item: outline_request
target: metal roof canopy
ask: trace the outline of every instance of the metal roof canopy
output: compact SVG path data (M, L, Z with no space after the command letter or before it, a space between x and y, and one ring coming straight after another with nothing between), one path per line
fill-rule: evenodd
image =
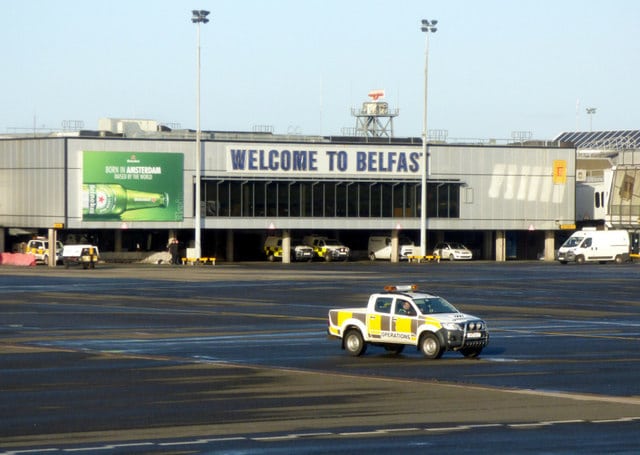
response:
M554 140L556 141L573 143L577 149L594 149L621 150L636 149L640 148L640 130L620 130L616 131L596 131L582 132L580 131L560 133Z

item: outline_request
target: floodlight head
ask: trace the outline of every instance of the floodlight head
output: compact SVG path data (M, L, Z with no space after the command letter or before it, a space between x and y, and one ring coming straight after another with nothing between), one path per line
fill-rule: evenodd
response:
M431 21L427 19L423 19L421 22L422 26L421 27L421 31L424 32L429 33L429 32L433 33L437 31L437 29L435 26L438 22L437 20L433 20Z
M195 23L205 23L205 24L209 22L209 19L205 16L209 16L210 12L205 10L192 10L192 22Z

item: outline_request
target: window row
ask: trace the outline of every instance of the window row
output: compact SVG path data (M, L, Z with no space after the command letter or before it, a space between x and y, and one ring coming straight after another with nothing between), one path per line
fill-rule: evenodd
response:
M397 183L391 182L361 181L355 182L333 181L304 182L296 181L251 181L229 180L203 180L201 192L205 209L204 214L209 217L324 217L328 218L353 217L384 217L407 218L420 216L421 184L411 182ZM453 182L428 183L427 194L427 216L439 218L459 218L460 184Z

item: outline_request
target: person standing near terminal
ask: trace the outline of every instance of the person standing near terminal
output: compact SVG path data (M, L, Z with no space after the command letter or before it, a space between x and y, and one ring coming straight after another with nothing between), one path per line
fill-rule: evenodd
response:
M179 264L179 253L178 255L179 244L178 240L175 238L171 238L169 241L168 246L168 250L171 256L171 264Z

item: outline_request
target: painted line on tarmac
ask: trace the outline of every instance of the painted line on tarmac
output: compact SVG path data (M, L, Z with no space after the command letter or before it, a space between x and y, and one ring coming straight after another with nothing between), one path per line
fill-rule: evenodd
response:
M222 437L224 438L203 439L184 441L157 443L158 446L163 447L177 446L190 445L207 444L219 442L223 442L242 441L248 439L245 437Z
M247 435L228 437L204 438L158 442L154 441L141 441L130 443L67 447L47 447L19 450L0 451L0 455L20 455L40 453L65 452L69 453L78 452L105 451L141 447L158 448L200 446L207 444L225 443L237 441L271 442L278 441L288 441L298 439L324 438L333 436L341 438L373 437L383 435L395 436L404 433L422 433L433 434L472 431L490 428L514 430L524 430L535 429L566 425L596 425L618 423L627 423L640 421L640 416L633 417L623 417L615 419L589 420L576 419L572 420L540 421L509 423L467 424L441 427L435 426L423 428L411 427L389 428L372 428L367 430L335 432L331 431L323 431L307 433L292 433L255 436Z

